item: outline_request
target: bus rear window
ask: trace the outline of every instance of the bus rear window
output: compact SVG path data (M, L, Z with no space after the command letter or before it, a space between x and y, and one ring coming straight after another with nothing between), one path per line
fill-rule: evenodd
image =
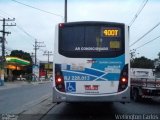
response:
M114 26L94 25L64 25L64 26L59 28L59 53L65 56L70 57L112 57L119 54L124 52L124 32L122 29L122 28Z

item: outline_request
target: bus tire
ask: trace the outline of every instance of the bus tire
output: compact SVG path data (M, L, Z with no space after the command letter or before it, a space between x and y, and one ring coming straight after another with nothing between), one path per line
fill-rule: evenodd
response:
M130 98L133 99L133 91L131 87L130 92Z
M133 93L132 97L133 95L133 100L136 102L140 101L140 97L141 98L139 94L139 91L137 89L133 89L132 95Z

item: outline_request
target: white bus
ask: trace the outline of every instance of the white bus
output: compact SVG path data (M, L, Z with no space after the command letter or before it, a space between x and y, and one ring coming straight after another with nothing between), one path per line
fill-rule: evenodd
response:
M103 22L90 21L86 22L75 22L61 23L57 25L56 30L54 45L54 50L53 73L53 101L58 103L63 102L125 102L130 102L130 79L128 74L129 68L129 44L128 37L129 31L127 26L121 23Z

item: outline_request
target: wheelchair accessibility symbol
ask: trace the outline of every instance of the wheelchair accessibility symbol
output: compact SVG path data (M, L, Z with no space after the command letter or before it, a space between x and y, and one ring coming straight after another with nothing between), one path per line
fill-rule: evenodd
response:
M74 82L67 82L66 85L66 91L69 92L75 92L76 90L76 83Z

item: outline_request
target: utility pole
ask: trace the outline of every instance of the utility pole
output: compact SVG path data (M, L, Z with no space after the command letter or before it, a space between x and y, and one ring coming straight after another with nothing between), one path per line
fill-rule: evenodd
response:
M45 51L43 55L44 55L48 56L48 63L46 73L46 77L47 79L49 68L49 59L51 55L53 55L52 51Z
M1 42L2 44L2 57L1 64L2 62L1 67L1 85L5 84L4 83L4 75L5 69L4 71L5 67L5 36L7 33L7 35L12 33L10 32L6 32L5 29L6 26L16 26L16 24L11 24L13 23L9 24L7 23L6 25L6 21L9 21L7 22L11 21L15 21L15 18L12 19L8 18L9 19L2 18L4 19L0 19L1 22L2 20L3 24L2 27L3 25L3 30L1 31L0 32L2 32Z
M37 65L37 50L41 47L46 47L44 46L38 45L45 42L38 42L35 38L35 43L34 47L35 53L35 65Z
M33 45L34 47L35 52L34 57L35 55L35 62L33 66L32 64L32 73L36 76L37 76L38 79L39 77L39 66L37 64L37 50L41 47L45 47L43 44L43 46L39 44L43 43L44 45L44 42L38 42L36 38L35 40L35 45ZM36 80L35 76L33 80Z
M64 18L65 20L64 21L66 24L67 20L67 0L65 0L65 4L64 8L65 6L64 13Z
M32 57L32 65L35 57L35 56L33 52L31 54L30 52L31 59Z

